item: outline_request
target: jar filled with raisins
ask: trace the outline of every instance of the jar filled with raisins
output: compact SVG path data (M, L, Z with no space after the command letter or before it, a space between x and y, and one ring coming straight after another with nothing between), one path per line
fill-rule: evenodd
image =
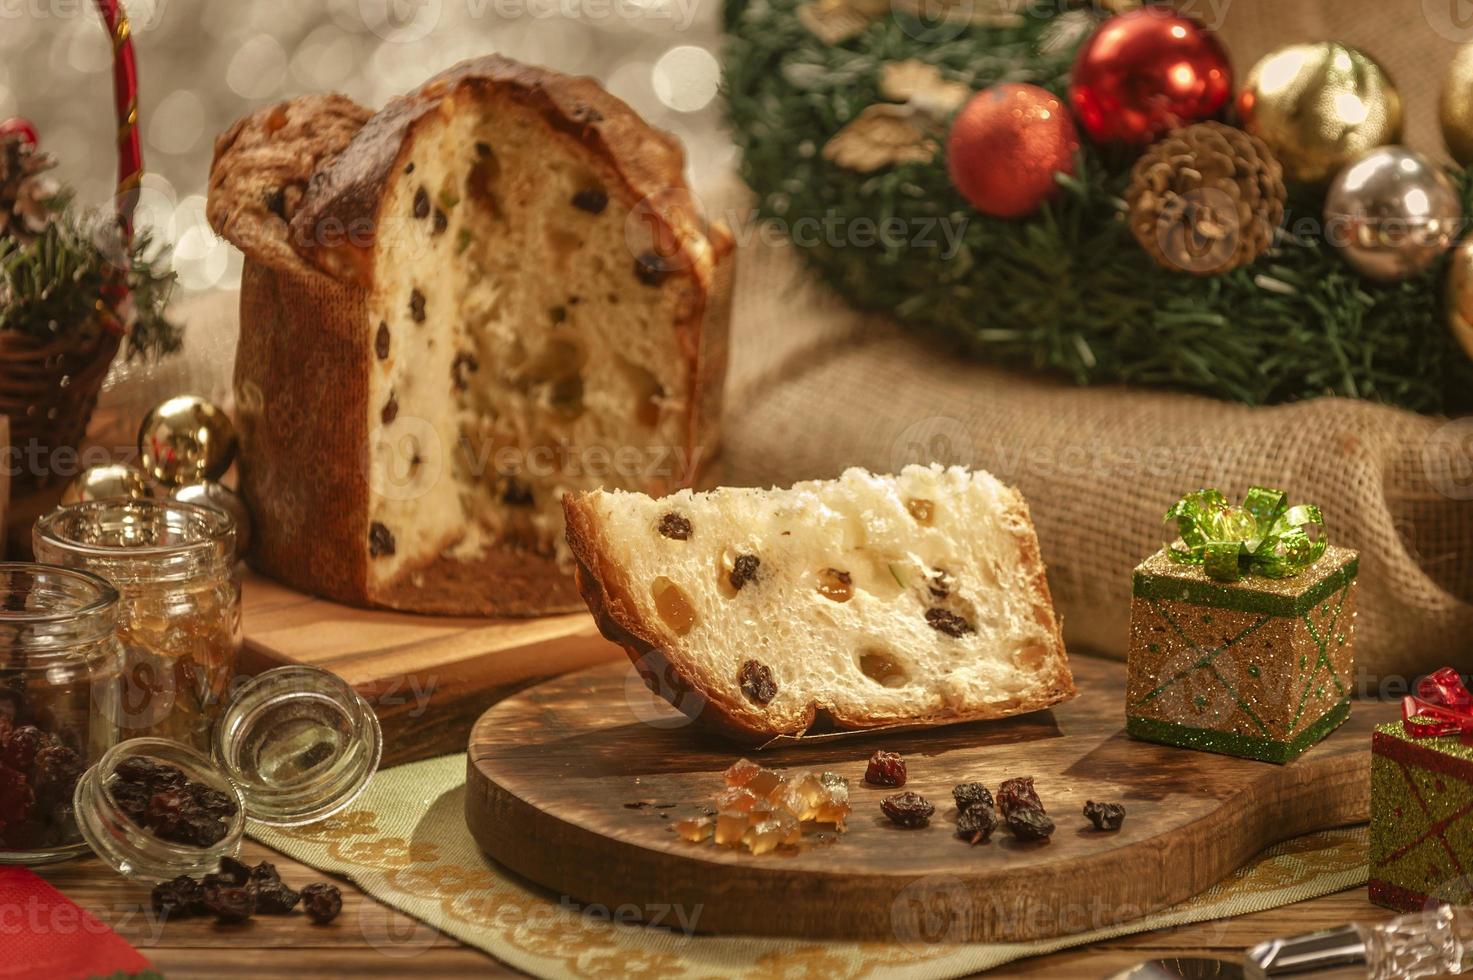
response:
M135 738L116 745L91 766L76 784L74 805L78 827L96 854L121 873L141 880L158 881L213 872L222 857L238 854L248 818L270 826L292 826L323 819L348 807L368 785L382 757L381 727L369 704L339 677L317 668L290 665L264 672L240 685L224 709L208 755L180 742L157 738Z
M125 658L117 721L121 738L156 737L182 742L206 753L234 676L241 643L240 587L236 570L233 523L227 515L211 508L171 501L118 499L85 502L59 507L36 524L32 537L37 560L92 572L110 582L119 592L118 634Z
M86 572L33 563L0 563L0 864L37 864L66 858L86 851L73 814L74 788L84 770L113 746L121 655L116 635L119 599L117 591L103 579Z

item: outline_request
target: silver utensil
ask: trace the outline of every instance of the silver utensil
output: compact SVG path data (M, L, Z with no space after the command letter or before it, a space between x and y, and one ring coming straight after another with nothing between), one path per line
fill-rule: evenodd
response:
M1316 933L1267 941L1247 951L1243 964L1212 958L1183 958L1151 960L1111 976L1108 980L1254 980L1365 963L1368 980L1418 980L1437 976L1473 974L1473 908L1446 906L1408 915L1378 925L1352 924Z

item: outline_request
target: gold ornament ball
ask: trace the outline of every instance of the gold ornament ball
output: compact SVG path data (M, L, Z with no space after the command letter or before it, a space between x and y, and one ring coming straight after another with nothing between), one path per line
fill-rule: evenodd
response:
M1340 251L1345 260L1367 278L1380 282L1398 282L1421 272L1449 248L1459 232L1463 215L1461 197L1441 166L1402 146L1387 146L1374 149L1337 174L1327 194L1324 211L1326 236Z
M1466 167L1473 163L1473 44L1461 46L1446 71L1440 96L1439 111L1441 130L1449 153L1461 165Z
M179 502L209 507L225 514L231 518L235 531L235 551L238 556L246 554L250 544L252 525L249 511L243 499L233 490L219 483L211 481L203 481L174 488L170 493L171 499Z
M140 426L138 441L142 465L146 472L161 484L175 486L220 479L233 463L237 450L237 439L233 425L224 411L205 399L189 394L168 399L148 413Z
M62 493L61 504L72 504L97 500L126 499L143 499L150 496L148 481L144 474L131 465L118 463L90 467L73 479Z
M1469 357L1473 359L1473 240L1462 242L1453 252L1448 263L1445 288L1448 325L1452 333Z
M1403 122L1402 99L1388 74L1370 55L1334 41L1288 45L1269 54L1252 67L1238 96L1237 107L1243 128L1269 145L1291 179L1309 184L1323 184L1351 161L1378 146L1399 141Z

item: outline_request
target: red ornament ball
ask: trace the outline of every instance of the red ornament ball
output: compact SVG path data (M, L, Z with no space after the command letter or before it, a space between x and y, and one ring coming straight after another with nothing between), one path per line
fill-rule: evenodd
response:
M18 134L25 143L31 146L38 145L38 133L31 122L21 117L13 117L0 123L0 138Z
M961 110L951 127L946 160L952 184L977 210L995 217L1018 217L1032 212L1058 190L1054 173L1073 174L1079 141L1075 124L1059 97L1036 85L1011 83L994 85L976 94Z
M1232 71L1226 49L1215 35L1195 19L1163 7L1148 6L1117 15L1102 23L1080 49L1073 65L1069 97L1080 126L1097 142L1145 146L1173 129L1220 116L1233 95Z

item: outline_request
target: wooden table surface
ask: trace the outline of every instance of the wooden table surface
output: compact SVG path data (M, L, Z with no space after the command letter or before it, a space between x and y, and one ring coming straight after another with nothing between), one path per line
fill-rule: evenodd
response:
M262 917L242 926L221 926L202 918L161 924L150 911L148 889L118 876L91 857L37 869L48 881L136 946L167 978L276 977L298 980L319 977L440 977L521 975L502 963L372 899L344 881L338 881L345 899L342 914L332 925L315 927L304 916ZM1362 887L1263 913L1138 935L1010 964L986 976L1066 980L1097 980L1145 959L1166 956L1240 956L1245 948L1271 937L1328 928L1350 921L1383 921L1391 914L1369 903ZM288 882L297 885L333 878L254 842L247 842L243 856L249 863L271 859ZM1313 975L1319 980L1345 980L1364 976L1364 971L1344 970Z

